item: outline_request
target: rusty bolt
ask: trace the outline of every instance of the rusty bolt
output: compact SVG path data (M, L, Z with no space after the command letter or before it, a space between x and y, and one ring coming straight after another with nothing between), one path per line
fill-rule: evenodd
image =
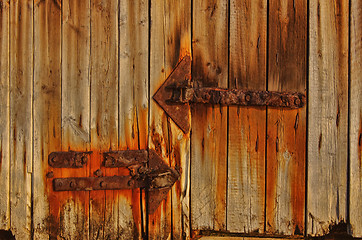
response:
M245 95L245 99L248 103L251 99L251 96L249 95Z
M75 184L72 180L69 185L71 187L69 188L74 188L75 186Z
M58 187L61 187L62 186L62 182L60 181L58 181L57 184Z
M98 177L102 176L103 173L102 173L101 169L99 169L95 171L94 174L94 175Z
M81 162L82 164L86 164L87 160L87 157L86 156L82 156L81 158Z
M54 175L53 171L51 171L47 173L46 176L48 178L53 178L54 176Z
M130 180L129 180L127 184L129 185L127 186L133 186L134 184L134 180L132 179Z
M104 181L101 181L99 185L100 185L101 188L104 188L106 185Z
M299 98L296 98L294 101L294 102L298 107L300 105L301 101Z
M54 163L56 162L55 158L57 157L53 156L50 160L53 164Z

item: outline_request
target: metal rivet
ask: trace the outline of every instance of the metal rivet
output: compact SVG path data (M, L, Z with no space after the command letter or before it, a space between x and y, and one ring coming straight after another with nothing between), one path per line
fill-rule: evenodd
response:
M53 157L49 160L53 163L57 162L56 161L55 159L56 157L55 156Z
M47 173L46 176L48 178L53 178L54 177L54 173L51 171Z
M245 99L248 103L251 99L251 96L249 95L245 95Z
M102 171L99 169L95 171L94 174L94 175L99 177L102 176Z
M62 186L62 182L60 181L58 181L57 184L58 187L61 187Z
M81 158L81 163L84 164L87 162L87 158L88 157L84 156L82 157Z
M134 184L134 180L130 179L132 180L129 180L127 184L129 185L127 186L133 186Z
M294 102L296 105L300 105L301 101L299 98L296 98L294 101Z
M99 185L100 185L101 188L105 187L105 185L104 181L101 181Z
M69 188L74 188L75 186L75 184L72 180L69 185L71 187Z

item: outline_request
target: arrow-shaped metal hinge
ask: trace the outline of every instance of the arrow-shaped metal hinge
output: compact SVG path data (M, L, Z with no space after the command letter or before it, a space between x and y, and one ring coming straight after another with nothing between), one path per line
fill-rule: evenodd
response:
M193 82L191 76L191 57L186 55L177 65L163 84L154 95L153 98L164 110L182 130L186 134L190 129L190 122L189 117L190 107L190 103L199 104L228 105L251 106L265 106L283 108L300 108L304 106L306 101L306 97L304 93L290 92L262 91L252 90L233 89L213 88L198 88L193 86Z
M100 175L99 177L85 177L57 178L53 179L53 185L54 191L82 191L105 190L131 189L138 188L145 188L148 192L148 213L151 214L156 210L161 202L166 198L169 191L180 176L178 171L168 166L154 150L125 150L123 151L112 151L103 153L104 160L102 165L105 167L124 167L129 169L131 175L123 176L106 176L102 177L99 172L95 175ZM59 154L63 155L67 153L58 152L49 154L52 156Z

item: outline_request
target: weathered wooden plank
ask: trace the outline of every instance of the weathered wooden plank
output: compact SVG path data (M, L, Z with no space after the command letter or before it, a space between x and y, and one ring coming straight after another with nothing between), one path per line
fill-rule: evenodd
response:
M91 55L90 72L91 86L90 101L91 117L90 121L91 147L92 152L90 163L90 175L94 175L96 171L101 170L104 175L110 176L117 175L119 169L107 169L100 166L103 160L102 153L111 150L116 150L118 147L118 1L96 0L91 0ZM118 196L119 191L113 191L90 191L90 209L89 214L90 224L89 229L90 239L120 239L120 228L126 228L118 225Z
M227 230L233 232L256 232L260 233L264 232L265 186L265 154L266 132L266 107L259 108L229 107L228 157L228 175ZM266 59L267 1L263 0L255 1L238 1L232 0L230 8L230 47L229 88L261 90L266 90Z
M353 0L351 1L350 30L350 107L350 153L350 221L352 229L352 233L354 237L362 237L362 156L362 82L361 78L362 74L362 43L361 39L362 33L362 2L357 0Z
M148 86L148 38L149 24L148 1L143 0L131 1L121 0L119 9L120 13L119 26L120 33L119 50L119 149L147 149L148 144L148 103L149 99ZM120 233L125 233L124 239L142 239L145 233L145 209L140 198L145 196L137 189L131 190L123 191L122 198L119 204L119 211Z
M171 191L171 199L172 239L184 239L190 236L190 149L190 134L184 134L181 129L168 118L167 124L168 138L168 154L171 167L180 171L181 175L180 179L176 182ZM165 32L169 32L165 37L164 49L165 57L164 61L165 75L168 76L171 70L175 65L177 60L179 60L187 54L191 56L191 11L192 5L191 1L184 1L180 2L175 0L170 1L165 1L165 27L164 25ZM158 239L156 237L152 239Z
M10 141L10 164L11 168L10 173L11 178L10 187L10 200L11 230L17 239L31 239L31 196L32 198L31 187L32 183L31 176L33 168L32 163L32 120L33 72L33 1L10 1L10 37L11 41L10 48Z
M227 107L213 106L214 107L198 106L193 106L191 112L192 116L191 155L191 221L192 229L201 229L222 230L226 230L226 204L227 170ZM196 85L203 86L211 86L228 87L228 0L203 0L201 1L193 1L193 30L192 34L193 52L192 76Z
M337 1L309 1L310 35L309 80L308 140L308 155L307 218L307 235L322 235L328 233L330 224L346 221L347 200L347 150L348 84L348 1L344 0Z
M266 227L266 232L290 235L303 235L305 222L304 218L305 208L305 189L306 135L306 107L296 110L268 108L267 125L267 152ZM304 93L306 89L307 69L307 35L308 31L307 10L307 1L280 0L271 2L269 6L269 29L268 90L275 91L296 91Z
M2 203L0 206L0 229L8 230L10 227L10 163L9 140L10 121L9 117L10 111L9 92L9 77L10 79L9 70L9 46L9 31L10 17L9 12L10 2L7 0L2 0L0 3L0 99L2 99L0 106L0 181L3 189L0 192L0 202Z
M191 1L180 1L172 0L156 1L151 1L151 19L152 23L150 31L151 35L150 44L150 94L153 95L166 79L181 58L191 51ZM188 220L188 196L186 192L187 184L187 170L181 178L183 182L176 183L168 197L160 206L155 213L149 216L149 239L164 239L171 238L171 231L173 234L172 238L180 239L183 234L188 235L188 223L184 223ZM153 100L150 104L150 123L149 148L154 149L166 162L167 158L172 167L179 166L187 168L189 146L188 141L188 135L184 135L170 120L160 107ZM181 190L185 193L181 197Z
M47 172L52 172L58 175L60 170L50 168L48 165L48 156L52 151L61 151L61 9L56 1L47 0L42 2L37 2L34 7L34 35L38 37L34 44L34 98L33 102L34 108L34 151L33 196L33 223L34 239L45 239L56 236L55 228L53 216L49 217L50 213L49 202L51 202L54 211L58 211L59 207L57 203L57 194L52 191L52 178L46 179Z
M72 150L87 151L90 147L90 80L89 76L90 68L90 1L76 1L66 0L62 2L62 151ZM69 239L89 239L89 193L85 192L71 192L63 194L67 197L60 200L60 236ZM83 177L89 175L89 166L88 164L81 169L66 169L61 171L61 177Z

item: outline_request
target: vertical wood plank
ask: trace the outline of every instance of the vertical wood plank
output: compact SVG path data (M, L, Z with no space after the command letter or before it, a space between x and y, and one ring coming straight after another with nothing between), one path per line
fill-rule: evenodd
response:
M47 179L45 175L49 172L58 175L60 170L50 168L48 165L48 156L52 151L61 151L61 6L55 1L47 0L45 1L35 1L34 12L34 36L38 37L34 44L34 138L34 151L33 196L33 217L34 239L45 239L56 236L55 217L59 217L54 212L59 210L58 201L58 196L63 194L52 192L52 179Z
M112 176L118 173L118 169L107 169L100 166L103 160L102 153L111 150L116 150L118 147L118 1L98 0L91 0L91 31L90 35L91 43L90 75L91 83L90 103L91 115L90 123L91 145L92 152L90 164L90 176L95 176L95 172L99 170L102 171L102 175ZM90 234L90 239L119 239L121 235L119 231L117 197L119 191L90 191L90 209L89 214L90 224L89 228Z
M8 230L10 227L10 167L9 136L10 122L9 116L10 112L9 99L9 77L9 50L10 46L9 37L10 36L9 31L10 17L9 12L10 2L7 0L1 0L0 3L0 99L2 99L0 106L0 180L3 189L0 192L0 202L2 203L0 206L0 229Z
M362 34L362 2L357 0L351 0L350 30L350 109L350 175L350 221L352 229L352 233L354 237L362 237L362 156L362 82L361 78L362 74L362 42L361 38Z
M306 128L306 107L297 110L268 108L267 125L267 159L266 232L290 235L303 235L305 222L304 218L305 210L305 196ZM268 90L275 91L296 91L304 93L306 89L307 67L307 1L280 0L270 2L269 9L269 31Z
M192 229L226 230L226 204L227 170L227 107L222 107L218 106L208 107L203 105L199 106L196 105L192 107L191 162L191 221ZM192 76L194 80L195 85L204 87L211 86L228 87L228 0L203 0L201 1L193 1L193 30L192 34L193 52Z
M348 86L348 1L344 0L337 1L310 1L310 33L309 89L308 134L308 169L307 230L307 235L322 235L328 233L330 225L346 220L347 200L347 150Z
M62 151L70 150L87 151L90 147L90 80L89 76L90 72L90 1L80 1L64 0L62 4ZM69 192L66 199L61 199L60 220L60 236L69 239L89 239L89 192ZM89 166L88 164L81 169L66 169L61 172L62 177L83 177L89 175Z
M148 135L148 106L149 96L148 89L148 34L149 26L148 1L142 0L132 1L120 0L119 17L120 43L119 50L119 149L147 149ZM143 222L145 222L145 213L140 198L144 197L138 188L133 190L125 190L119 200L119 231L123 238L121 239L143 239L145 232Z
M265 183L265 154L266 132L266 108L249 108L233 106L229 107L228 160L228 186L227 219L227 230L233 232L243 232L248 233L253 232L262 233L264 229ZM240 1L232 0L230 8L230 49L229 88L261 90L266 90L266 57L267 1L263 0L255 1Z
M31 176L33 168L32 163L32 139L33 135L32 120L33 74L33 1L11 1L10 6L10 37L11 41L10 48L11 53L10 58L10 142L10 160L11 172L10 170L11 182L10 191L11 227L12 233L19 239L31 239L31 220L32 196L31 189L32 181Z
M189 135L182 133L155 102L151 100L150 107L150 123L149 148L154 149L166 161L167 159L172 167L179 166L183 168L182 176L180 182L176 183L168 197L160 206L155 213L149 216L149 239L165 239L170 238L177 239L181 239L183 235L188 236L188 223L184 223L188 220L188 195L186 191L188 187L187 172L189 161ZM150 31L151 36L150 43L150 94L153 95L163 83L181 58L191 51L191 1L181 1L171 0L157 1L155 0L151 2L151 19L152 23Z

